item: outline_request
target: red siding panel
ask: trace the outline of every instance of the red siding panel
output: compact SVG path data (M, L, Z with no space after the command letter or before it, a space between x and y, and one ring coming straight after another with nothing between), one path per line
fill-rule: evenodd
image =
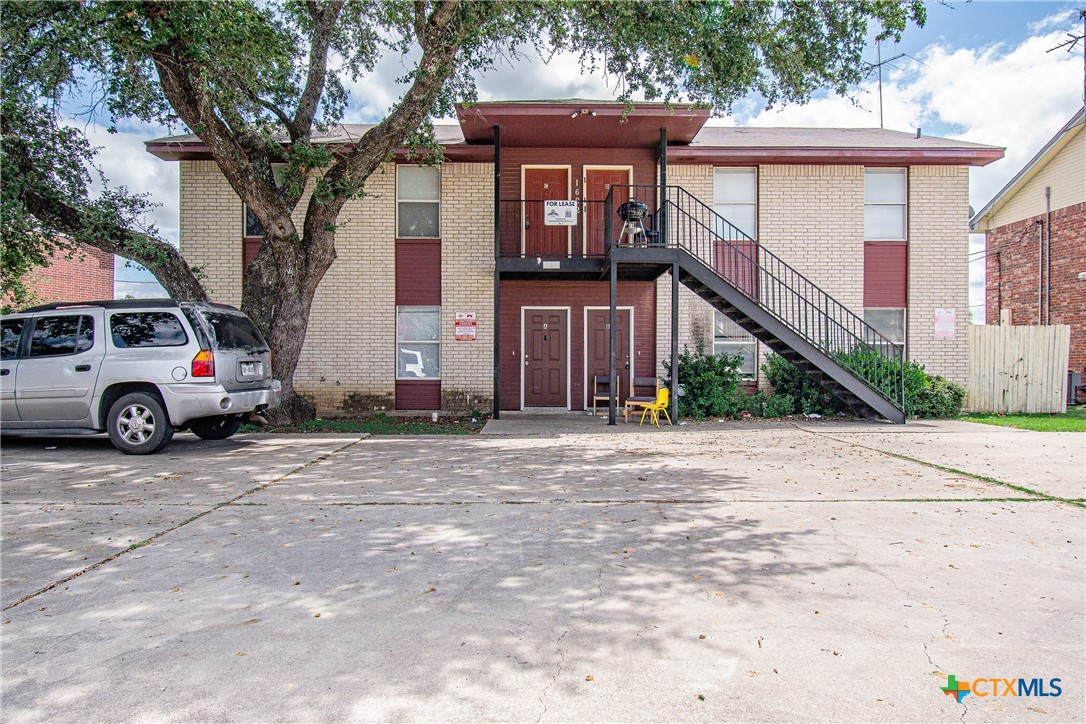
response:
M242 273L246 270L249 265L256 257L260 249L262 242L262 238L258 237L247 237L243 239L243 258Z
M605 149L577 148L503 148L501 155L501 199L515 200L524 198L522 187L522 166L551 165L571 165L571 187L570 198L580 198L584 196L582 186L585 166L633 166L633 184L652 185L656 183L656 148L627 148ZM521 254L521 238L518 225L512 223L513 219L503 219L501 241L502 255L514 256ZM584 233L582 224L578 223L572 230L572 246L573 256L582 256ZM509 215L515 210L509 205L504 205L503 214Z
M396 297L396 305L437 306L441 304L441 249L439 240L397 240L395 253Z
M570 306L570 395L572 409L584 409L585 385L584 360L584 306L609 306L609 284L605 282L549 281L530 281L510 280L501 282L501 366L501 407L506 410L519 410L520 404L523 353L521 346L521 308L536 306ZM634 306L634 328L633 375L640 377L654 376L656 368L656 282L620 282L618 289L618 306Z
M441 385L439 380L397 380L395 384L396 402L396 410L441 410Z
M865 246L864 259L864 307L903 308L907 307L907 242L866 242Z

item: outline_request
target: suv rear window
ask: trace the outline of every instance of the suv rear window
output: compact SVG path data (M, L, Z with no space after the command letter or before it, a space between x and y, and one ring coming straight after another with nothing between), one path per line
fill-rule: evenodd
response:
M88 350L93 346L93 317L86 315L66 315L62 316L41 317L36 320L31 338L30 357L37 357L67 355Z
M174 314L167 312L129 312L127 313L115 313L110 316L110 326L113 345L118 348L158 347L182 346L188 343L187 335L180 321Z
M199 309L198 313L206 322L210 333L212 346L217 349L242 349L251 350L256 349L267 350L267 345L254 323L246 315L213 309Z

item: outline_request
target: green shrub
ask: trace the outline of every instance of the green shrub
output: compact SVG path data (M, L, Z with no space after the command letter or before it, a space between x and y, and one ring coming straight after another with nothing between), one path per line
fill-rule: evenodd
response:
M838 399L824 390L801 370L786 359L772 352L767 357L762 369L775 394L792 400L792 409L783 414L807 414L834 415L845 409Z
M795 399L790 395L773 393L765 396L764 412L764 416L774 418L794 414L795 404Z
M738 369L741 363L741 356L724 354L714 355L706 351L704 341L699 339L693 352L685 347L679 356L678 381L684 388L685 394L679 397L678 406L679 414L700 420L706 417L734 417L739 411L739 400L734 397L740 381ZM668 374L667 384L670 385L670 362L664 361L664 367Z
M835 357L846 368L859 368L868 372L871 378L882 381L882 392L890 399L896 399L900 396L899 384L903 385L906 411L910 417L933 418L950 418L959 416L967 393L963 386L941 377L927 374L922 364L914 361L907 362L904 367L904 379L899 381L898 376L901 372L901 363L882 354L873 347L861 347ZM847 409L836 397L826 392L791 362L776 354L770 354L762 368L775 393L793 399L792 413L834 415Z
M928 376L928 384L916 393L908 412L916 417L941 419L958 417L961 413L967 390L961 385L939 376Z

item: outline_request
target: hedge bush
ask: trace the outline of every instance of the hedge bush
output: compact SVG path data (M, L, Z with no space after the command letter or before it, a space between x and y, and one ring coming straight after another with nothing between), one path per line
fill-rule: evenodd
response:
M742 360L741 355L713 354L706 351L704 341L699 339L693 352L685 346L678 359L678 380L684 389L684 395L679 397L678 406L679 414L700 420L709 417L732 417L739 411L739 401L736 394L740 380L738 369ZM670 361L665 361L663 365L668 374L667 384L670 385Z
M903 380L906 414L912 417L933 418L952 418L960 415L966 392L963 386L939 376L928 375L921 363L910 361L905 363ZM836 397L825 391L792 363L777 354L771 353L762 368L775 393L793 398L793 413L798 414L832 416L843 412L847 409ZM840 355L838 359L847 366L862 365L869 369L878 369L878 378L896 381L902 363L886 357L873 348L859 348L849 353ZM884 389L884 393L891 398L897 397L897 389Z

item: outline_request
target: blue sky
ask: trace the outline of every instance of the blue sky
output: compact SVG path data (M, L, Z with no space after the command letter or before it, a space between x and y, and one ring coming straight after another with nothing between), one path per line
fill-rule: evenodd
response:
M1067 31L1083 29L1074 2L982 2L929 3L927 26L907 30L900 45L883 45L883 59L904 53L916 59L902 58L883 70L883 101L886 128L909 131L922 126L926 135L943 136L1007 147L1005 159L971 172L971 206L981 208L1079 108L1083 101L1083 59L1081 42L1075 52L1045 52L1065 38ZM99 161L110 181L148 192L161 205L150 218L168 239L177 240L179 198L177 163L163 162L145 153L142 141L169 133L165 128L124 123L119 134L109 136L100 125L86 127L94 142L104 147ZM575 58L560 55L545 66L537 57L491 72L479 79L479 93L482 100L573 97L610 98L615 95L615 79L581 74ZM756 97L737 104L732 115L711 122L730 125L877 127L878 103L874 77L855 90L852 100L821 94L806 105L766 110ZM372 74L351 85L352 99L347 121L364 122L380 117L395 101L403 88L393 81L404 72L401 58L389 58ZM148 274L118 263L116 295L155 296L163 293ZM983 263L974 263L971 275L971 303L982 301ZM873 44L866 57L876 59Z

